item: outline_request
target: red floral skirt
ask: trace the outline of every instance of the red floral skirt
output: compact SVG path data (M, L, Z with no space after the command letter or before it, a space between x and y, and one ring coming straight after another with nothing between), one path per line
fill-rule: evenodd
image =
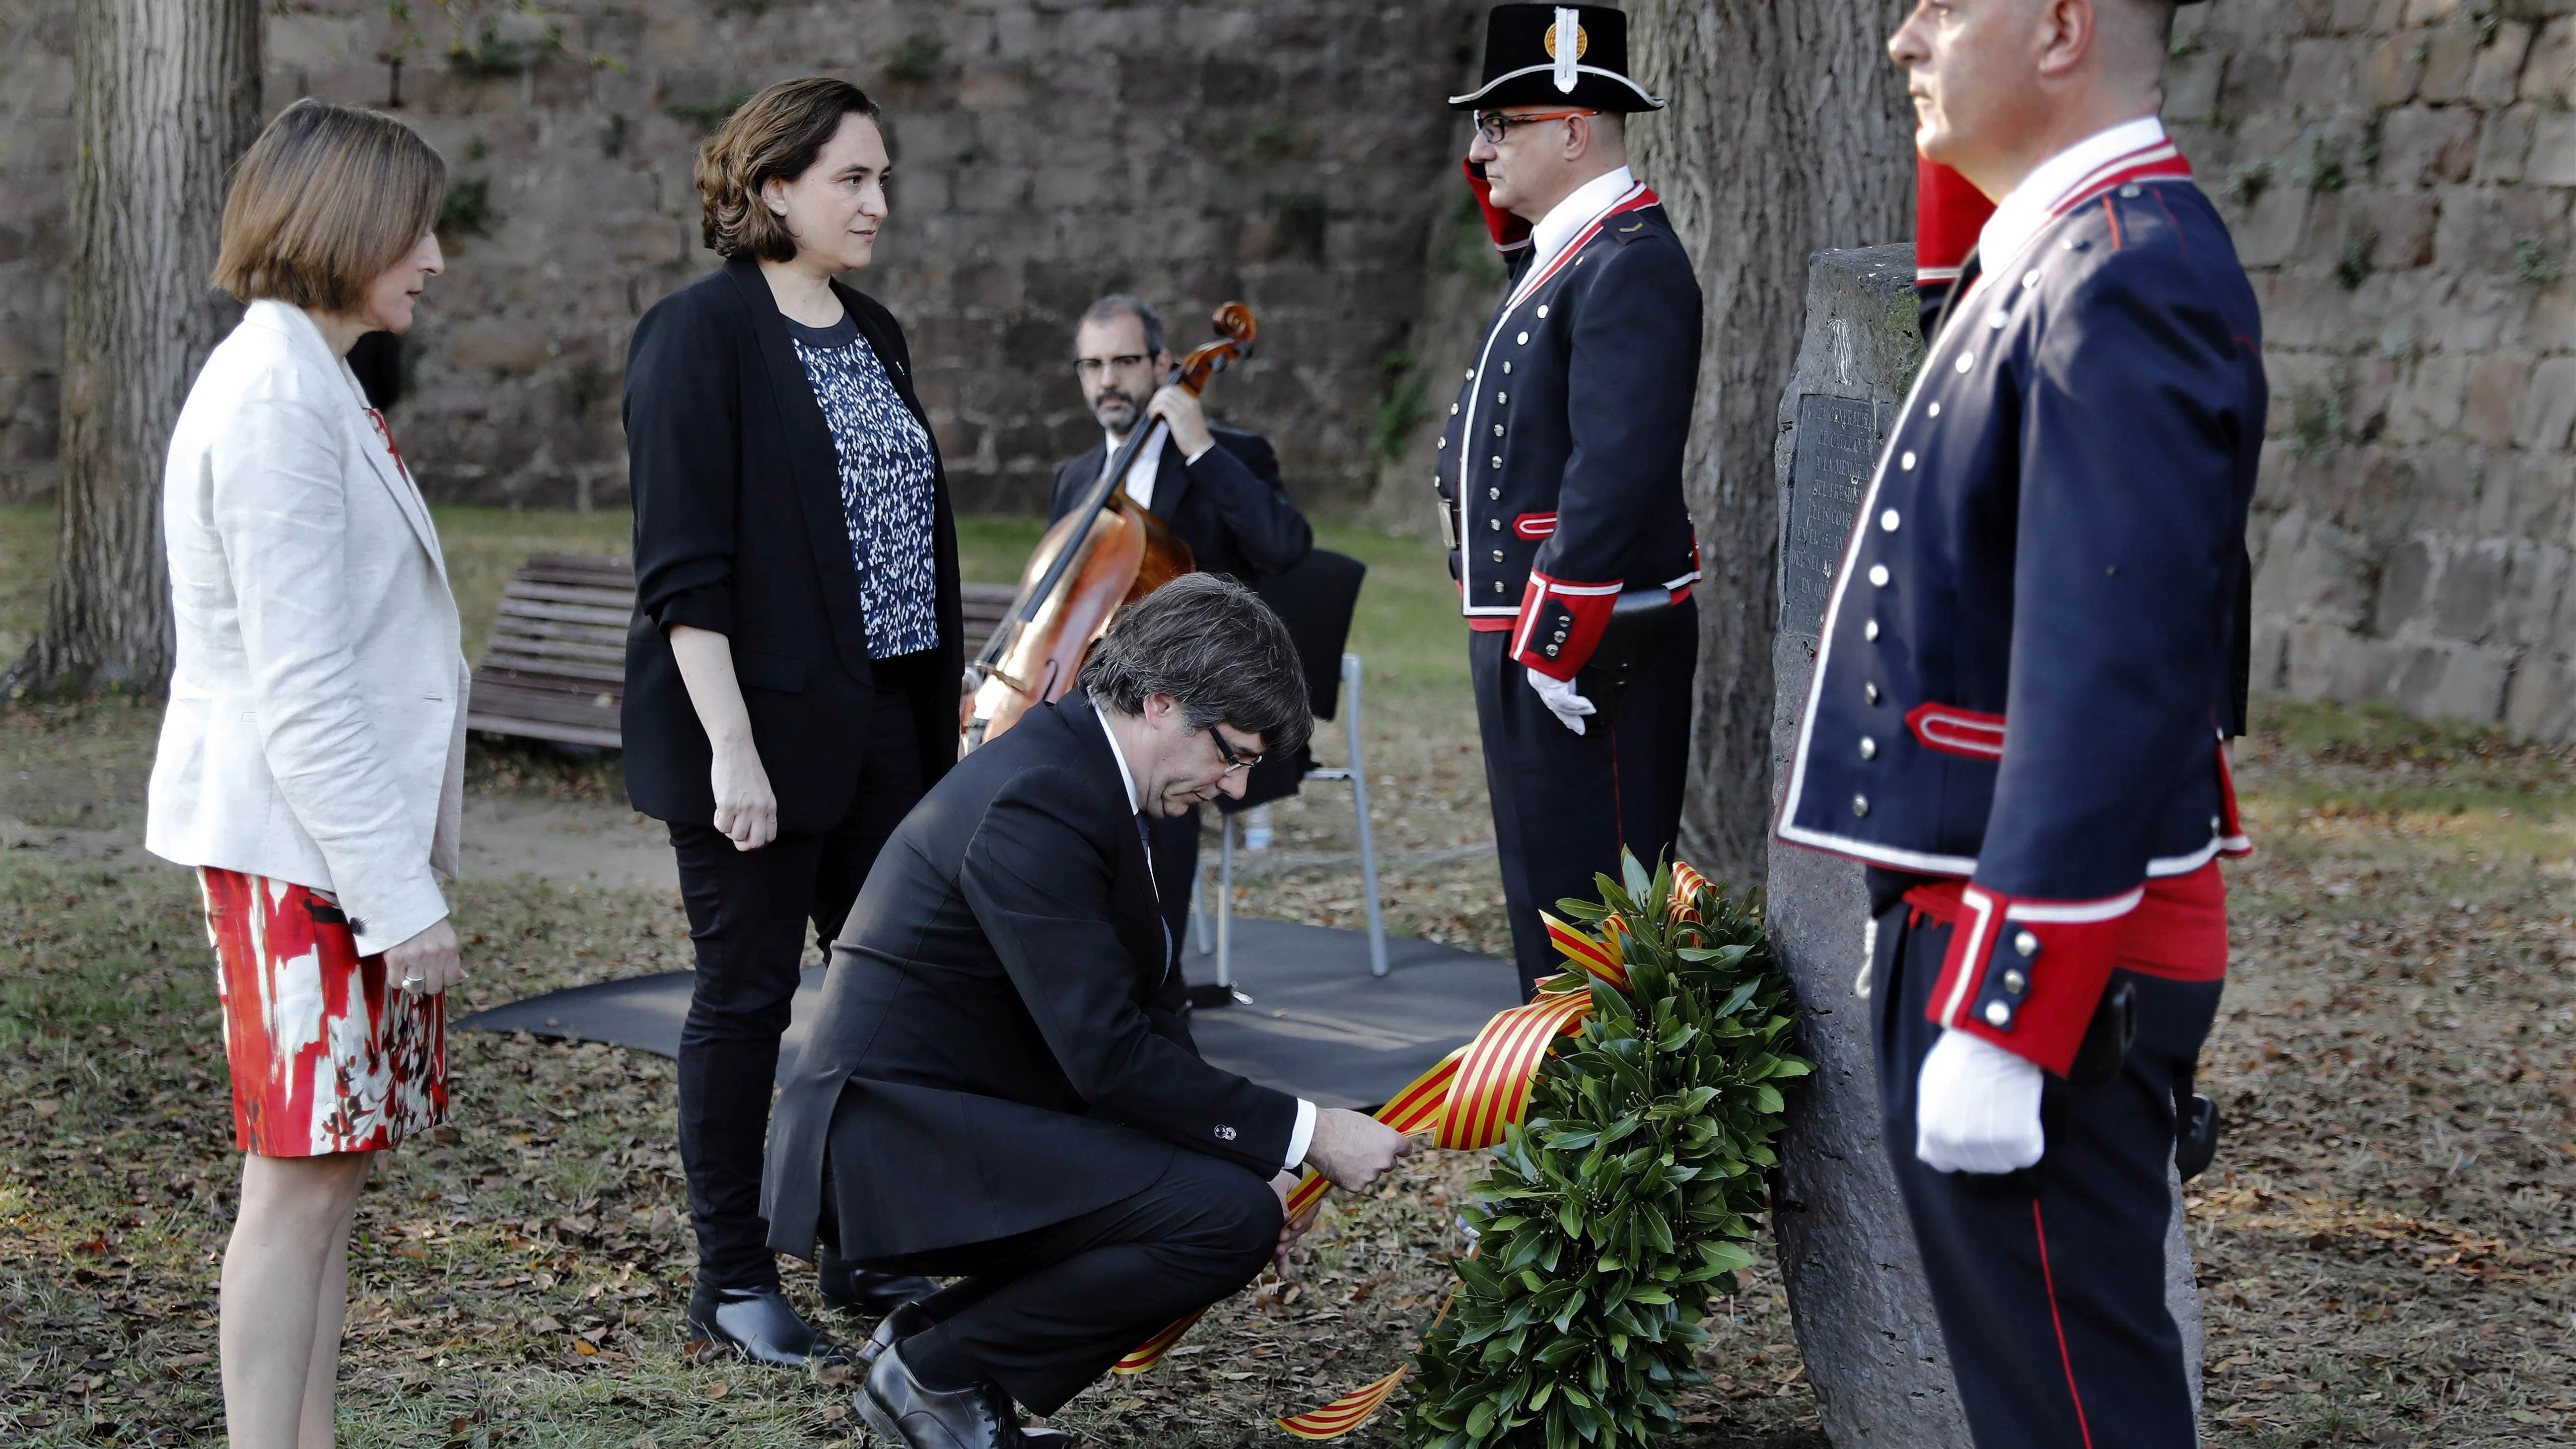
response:
M444 998L406 992L389 983L382 956L359 956L345 915L330 895L300 885L203 866L198 870L215 954L238 1148L263 1157L298 1157L385 1149L445 1119Z

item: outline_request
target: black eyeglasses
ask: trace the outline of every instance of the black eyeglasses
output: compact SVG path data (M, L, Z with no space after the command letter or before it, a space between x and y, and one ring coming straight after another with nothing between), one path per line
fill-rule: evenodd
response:
M1258 766L1266 757L1266 753L1257 753L1247 756L1238 754L1223 736L1216 725L1209 725L1206 731L1215 744L1221 758L1225 763L1224 775L1229 775Z
M1504 141L1510 128L1518 125L1600 115L1598 110L1575 109L1516 115L1493 112L1479 112L1475 119L1476 128L1489 143L1499 145Z
M1124 372L1144 365L1151 360L1148 356L1131 354L1115 356L1105 359L1085 358L1079 359L1073 364L1080 377L1087 379L1099 377L1105 372Z

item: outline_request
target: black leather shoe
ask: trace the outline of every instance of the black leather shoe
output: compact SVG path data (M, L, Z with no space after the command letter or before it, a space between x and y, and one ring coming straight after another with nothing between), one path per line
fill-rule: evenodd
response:
M894 1309L879 1322L869 1340L856 1351L856 1361L863 1372L871 1368L885 1350L933 1326L935 1321L916 1303L906 1303Z
M691 1329L755 1362L786 1367L823 1366L848 1363L847 1354L803 1321L780 1290L711 1289L701 1285L693 1292L686 1318Z
M919 1383L903 1360L900 1342L885 1349L876 1359L863 1388L855 1395L855 1405L864 1420L888 1445L912 1449L1019 1449L1025 1440L1007 1397L996 1385L979 1384L953 1392L932 1391Z
M826 1255L817 1259L818 1290L825 1304L834 1310L877 1319L902 1306L919 1301L937 1291L937 1285L932 1279L917 1275L887 1273L862 1269L851 1263Z

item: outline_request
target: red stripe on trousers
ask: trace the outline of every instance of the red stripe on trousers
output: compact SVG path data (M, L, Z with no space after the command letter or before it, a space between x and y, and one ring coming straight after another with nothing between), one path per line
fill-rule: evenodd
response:
M2085 1449L2093 1449L2088 1425L2077 1386L2055 1295L2045 1239L2044 1224L2039 1203L2035 1198L2033 1202L2034 1227L2043 1275L2043 1284L2047 1295L2066 1379Z

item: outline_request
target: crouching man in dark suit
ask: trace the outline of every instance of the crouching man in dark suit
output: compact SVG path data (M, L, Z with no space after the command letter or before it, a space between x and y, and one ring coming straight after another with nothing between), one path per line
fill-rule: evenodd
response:
M1015 1449L1024 1439L1009 1401L1050 1413L1164 1325L1237 1291L1304 1225L1282 1225L1284 1195L1301 1163L1350 1188L1366 1185L1414 1144L1358 1112L1325 1110L1204 1063L1181 1018L1159 1005L1171 958L1143 840L1146 822L1240 790L1251 763L1304 742L1311 720L1294 646L1275 614L1238 582L1194 573L1128 607L1088 658L1078 690L962 760L907 818L879 857L839 942L809 1042L776 1110L763 1206L776 1248L810 1258L819 1241L850 1261L961 1280L883 1320L864 1354L871 1367L856 1406L886 1441L919 1449Z

